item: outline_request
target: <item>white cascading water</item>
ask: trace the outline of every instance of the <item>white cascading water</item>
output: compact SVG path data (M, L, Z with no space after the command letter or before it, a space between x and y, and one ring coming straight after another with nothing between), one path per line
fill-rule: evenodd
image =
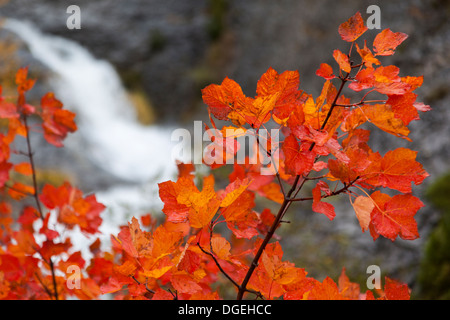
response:
M76 113L77 133L83 135L86 145L75 147L68 137L65 146L79 149L96 164L111 174L134 183L134 187L113 186L108 190L96 191L97 199L109 208L108 212L102 215L104 221L101 230L105 236L117 233L119 224L124 224L129 217L123 215L144 213L131 211L150 206L159 208L161 203L157 193L157 183L171 179L176 171L175 161L171 154L172 147L171 136L172 129L159 126L143 126L138 123L133 107L127 99L127 95L115 70L108 62L97 59L83 47L75 42L59 37L41 33L36 27L24 22L6 18L3 28L13 32L25 42L34 58L44 64L53 74L50 84L57 98L63 102L66 108ZM125 208L127 212L123 212L121 208ZM84 242L78 245L85 246Z

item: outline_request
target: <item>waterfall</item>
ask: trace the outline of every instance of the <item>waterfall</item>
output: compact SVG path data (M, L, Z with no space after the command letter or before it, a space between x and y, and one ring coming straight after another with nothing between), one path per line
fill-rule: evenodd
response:
M76 121L79 129L75 134L82 135L85 145L74 145L69 136L65 143L68 148L76 148L97 165L113 175L130 182L131 186L113 186L109 189L96 191L97 199L106 205L109 211L102 216L104 220L101 230L105 237L118 232L118 225L125 224L129 214L140 214L145 212L131 212L143 207L162 205L157 193L157 182L172 179L176 169L175 162L171 155L172 144L171 139L172 128L157 126L144 126L138 123L136 115L118 76L112 65L103 60L96 59L88 50L77 43L61 37L44 34L31 24L7 18L3 27L19 36L26 44L34 58L42 63L52 72L50 84L57 98L62 101L66 108L76 113ZM80 248L87 245L80 237L77 241ZM121 211L119 207L126 209Z
M87 156L98 165L112 174L123 179L136 182L143 182L160 177L167 178L173 171L168 161L171 156L170 130L159 126L144 126L139 124L119 78L113 67L106 61L97 59L78 43L59 37L44 34L28 23L7 19L3 27L18 35L27 45L33 57L49 68L54 74L51 83L56 95L68 108L77 114L76 120L81 134L85 137L87 148L83 147Z

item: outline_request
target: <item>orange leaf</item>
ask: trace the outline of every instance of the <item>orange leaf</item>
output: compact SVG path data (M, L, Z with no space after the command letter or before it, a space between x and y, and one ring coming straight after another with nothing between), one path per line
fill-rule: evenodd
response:
M316 75L317 75L326 79L326 80L330 80L336 77L336 76L333 75L333 70L331 66L325 63L321 63L320 68L316 71Z
M369 227L369 225L371 220L370 216L372 211L375 206L373 202L370 198L362 196L358 196L355 200L355 201L351 203L354 209L362 230L364 233Z
M391 300L410 300L410 290L407 285L392 279L385 277L385 288L384 286L385 295L386 299Z
M15 183L14 183L12 187L8 189L8 193L11 197L12 198L16 200L20 200L27 196L35 194L34 193L34 186L30 186L17 182Z
M377 35L374 40L373 45L376 55L382 56L386 56L394 54L395 48L399 45L405 40L407 39L408 35L400 32L394 33L389 29L385 29Z
M216 236L211 239L211 248L218 258L223 259L225 260L229 258L230 254L231 245L230 244L225 238L218 236Z
M287 173L293 175L301 175L308 172L312 169L314 162L315 158L315 154L304 147L302 147L307 144L304 144L300 147L298 142L294 135L291 134L284 139L282 148L285 158L285 165Z
M339 26L338 31L340 35L343 40L348 42L352 42L359 38L364 32L368 30L368 28L364 25L364 21L361 16L360 12L355 12L357 13Z
M334 49L333 56L334 58L339 65L340 69L350 74L351 68L348 55L345 54L340 51L341 50L336 49L335 51Z
M312 208L314 212L321 213L325 215L331 220L333 220L336 215L335 212L333 205L330 205L332 204L321 201L322 196L321 193L321 186L319 183L313 188L312 192L313 196L313 203ZM326 185L326 183L322 181L321 182Z
M235 180L230 184L226 187L225 192L222 196L222 201L221 199L220 207L226 207L230 205L246 190L249 185L251 181L247 178L246 177L243 181L238 178Z
M351 300L359 300L360 292L360 288L359 284L350 282L349 278L348 277L345 273L345 268L343 268L340 276L338 280L338 284L339 290L341 295Z
M411 183L418 185L422 183L425 178L429 176L420 163L416 161L417 152L406 148L400 148L388 151L380 161L373 161L371 165L364 172L367 177L364 181L374 186L379 186L386 187L397 190L403 193L407 193L412 192Z
M247 108L249 104L251 104L253 99L246 97L243 93L241 88L238 83L226 77L220 85L213 84L208 86L202 90L202 96L204 103L208 105L210 114L211 112L218 120L232 120L237 125L242 125L247 121L240 115L240 111Z
M32 170L30 163L26 162L22 162L22 163L17 164L14 166L14 170L19 173L25 175L31 175L33 171Z
M328 276L321 282L323 283L317 282L314 286L307 294L308 300L347 300L344 296L340 294L338 287L334 281Z

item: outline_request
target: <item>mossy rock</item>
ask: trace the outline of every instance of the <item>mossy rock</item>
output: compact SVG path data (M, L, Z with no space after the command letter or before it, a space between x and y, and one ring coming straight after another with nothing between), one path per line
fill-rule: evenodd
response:
M424 257L421 263L418 279L420 286L419 298L424 299L450 299L450 196L450 172L437 180L429 187L426 193L426 197L436 209L440 210L442 214L440 220L430 235L426 243L425 248Z

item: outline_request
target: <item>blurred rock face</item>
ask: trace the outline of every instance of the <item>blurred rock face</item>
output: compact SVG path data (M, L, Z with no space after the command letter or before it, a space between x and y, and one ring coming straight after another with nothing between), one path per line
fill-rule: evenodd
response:
M97 57L107 59L117 67L127 86L143 88L150 98L160 120L186 120L199 108L200 97L199 89L212 81L219 82L225 76L232 77L241 84L247 93L253 95L257 79L270 65L277 70L299 70L302 77L302 87L313 94L320 92L321 80L313 74L321 62L332 61L331 54L333 49L345 46L338 36L337 26L359 10L366 19L366 10L369 5L378 3L381 10L381 27L407 33L411 38L402 46L406 49L394 56L395 61L401 61L401 68L403 73L424 74L429 84L430 77L437 78L441 76L436 64L442 65L449 57L444 54L447 45L449 4L445 1L427 1L411 0L398 2L349 0L344 2L307 0L303 1L279 1L263 0L255 2L230 0L205 0L177 1L137 0L121 1L101 0L76 2L81 10L81 30L68 30L65 23L69 15L66 11L71 2L63 0L55 1L43 0L39 1L15 0L6 4L1 10L1 15L32 20L43 31L60 35L73 39L90 49Z

